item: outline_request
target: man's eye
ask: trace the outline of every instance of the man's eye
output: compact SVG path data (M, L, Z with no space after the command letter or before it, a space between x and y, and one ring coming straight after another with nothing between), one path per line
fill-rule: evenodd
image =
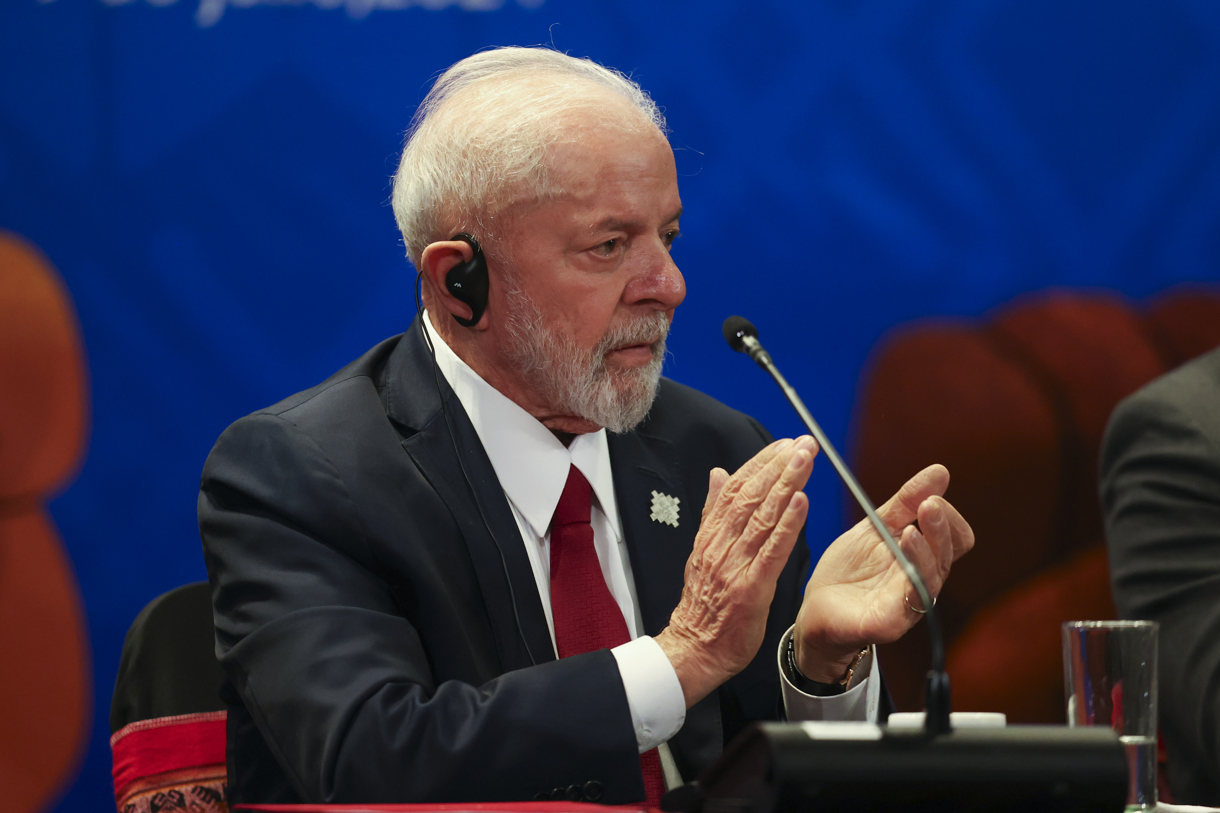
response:
M665 232L664 237L664 242L667 247L671 247L676 239L681 238L681 232L676 229Z
M619 238L615 238L606 241L598 245L595 249L597 253L603 256L609 256L614 253L619 243Z

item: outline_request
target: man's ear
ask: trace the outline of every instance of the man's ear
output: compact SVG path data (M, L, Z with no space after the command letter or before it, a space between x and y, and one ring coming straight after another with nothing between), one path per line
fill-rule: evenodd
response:
M447 283L449 272L459 265L471 262L475 256L475 249L471 244L461 240L450 240L432 243L425 248L420 258L420 271L430 286L436 302L452 316L456 319L469 320L474 313L470 305L454 296ZM470 326L476 330L486 329L489 320L485 309L476 323Z

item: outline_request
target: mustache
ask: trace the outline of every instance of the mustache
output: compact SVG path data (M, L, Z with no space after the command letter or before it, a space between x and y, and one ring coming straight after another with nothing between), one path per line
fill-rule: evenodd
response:
M665 312L657 311L651 314L639 317L613 325L602 338L595 349L595 358L602 358L611 351L644 344L652 345L663 344L670 329L671 319Z

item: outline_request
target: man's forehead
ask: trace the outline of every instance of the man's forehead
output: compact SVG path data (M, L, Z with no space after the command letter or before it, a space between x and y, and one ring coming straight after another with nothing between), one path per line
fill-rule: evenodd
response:
M543 204L554 216L553 223L561 229L575 235L594 235L615 232L637 233L672 224L676 225L683 212L675 181L673 187L661 198L638 194L638 190L624 190L613 185L591 186L582 194L562 195L548 205Z
M640 126L607 125L599 120L578 122L566 129L564 137L546 146L543 160L547 190L540 199L536 189L527 181L511 184L500 192L499 205L494 207L500 216L518 215L555 203L592 204L614 179L647 176L662 177L676 189L676 169L672 151L666 138L651 122L642 122Z
M626 189L637 183L662 183L676 186L676 170L672 150L664 136L654 126L639 130L613 127L585 130L576 138L555 145L548 151L547 164L564 196L580 199L595 197L606 190L607 185L617 185Z
M545 160L548 192L539 198L527 187L519 187L499 213L501 228L531 227L533 239L563 240L611 230L644 231L675 221L681 212L673 153L666 138L656 126L631 109L630 114L610 123L600 113L570 117L564 124L562 137L547 146Z

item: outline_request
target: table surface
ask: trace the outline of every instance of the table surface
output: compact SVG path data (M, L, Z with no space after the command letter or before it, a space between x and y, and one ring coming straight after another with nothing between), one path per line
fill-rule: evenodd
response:
M605 813L610 810L619 813L661 813L658 809L646 808L638 806L609 806L587 803L563 802L520 802L516 803L459 803L437 804L343 804L339 805L305 804L239 805L233 807L234 811L261 811L265 813ZM1220 808L1173 805L1159 803L1155 813L1220 813Z

